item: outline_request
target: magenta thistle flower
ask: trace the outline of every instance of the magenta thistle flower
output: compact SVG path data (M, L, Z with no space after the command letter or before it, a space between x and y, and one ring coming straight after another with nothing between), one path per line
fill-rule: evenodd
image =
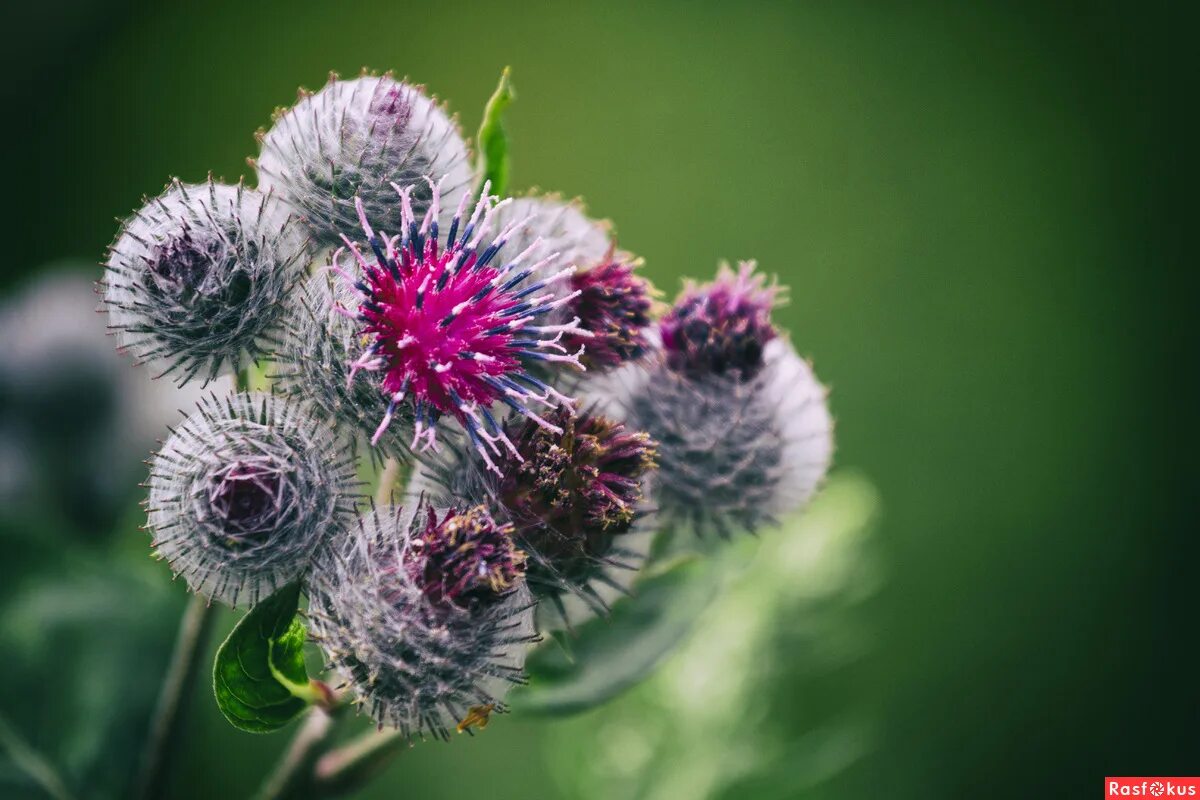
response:
M713 282L698 286L689 283L660 325L663 346L669 367L688 375L723 374L732 370L743 379L750 379L762 368L764 347L778 334L769 317L781 291L775 284L767 285L764 275L754 273L755 261L740 262L737 273L724 264Z
M498 524L483 505L461 512L451 508L440 521L432 506L427 509L425 524L415 532L406 553L409 572L412 580L435 606L449 602L463 607L494 602L512 590L524 576L525 556L514 544L512 524Z
M389 405L371 441L378 443L400 403L411 403L415 427L412 448L435 449L437 420L448 414L461 424L489 468L498 472L489 454L500 455L500 442L511 452L515 449L489 409L497 400L549 430L561 433L561 429L539 416L532 407L574 402L529 372L533 362L563 362L582 370L582 344L572 353L564 343L564 337L588 336L578 318L558 323L544 317L579 296L577 291L558 296L548 287L571 276L573 265L551 272L557 253L526 267L524 263L540 239L507 261L498 257L510 233L526 219L508 224L489 241L496 210L505 204L483 192L470 217L463 219L468 200L464 197L443 240L438 236L439 188L431 183L433 202L419 224L413 212L409 188L395 187L401 198L401 233L392 237L373 231L360 201L356 201L363 233L376 259L372 264L349 238L343 238L358 263L358 278L336 263L334 269L363 296L356 313L344 308L341 312L358 320L361 335L372 342L350 366L349 382L361 371L374 373Z
M571 286L580 293L571 304L572 312L580 318L582 327L594 335L588 341L583 362L590 367L603 368L617 366L621 363L641 357L647 348L646 330L650 323L653 290L648 281L636 275L633 264L613 259L610 254L601 264L572 275ZM575 337L568 337L568 346L575 344Z

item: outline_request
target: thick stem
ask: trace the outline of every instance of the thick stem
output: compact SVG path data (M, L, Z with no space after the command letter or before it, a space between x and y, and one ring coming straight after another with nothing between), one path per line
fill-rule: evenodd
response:
M134 797L148 800L165 796L169 761L180 734L183 702L190 696L215 614L215 609L204 598L192 594L182 619L173 654L166 674L143 753L138 782Z
M333 797L345 795L363 786L382 771L396 755L409 745L408 739L395 730L367 733L345 745L327 753L316 762L313 778L314 790L313 797Z
M323 746L333 730L337 708L331 713L314 706L308 713L304 722L274 770L264 782L255 796L255 800L290 800L294 798L305 798L314 796L313 788L314 766L321 755Z

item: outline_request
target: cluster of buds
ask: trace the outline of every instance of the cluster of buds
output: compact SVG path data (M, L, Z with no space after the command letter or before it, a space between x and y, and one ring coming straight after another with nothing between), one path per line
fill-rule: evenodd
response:
M640 259L617 246L610 228L558 196L502 197L478 170L453 118L420 88L383 75L331 82L277 115L255 163L259 188L175 182L125 223L111 252L103 284L104 304L121 347L186 381L263 362L268 392L208 398L171 436L151 462L149 524L155 549L197 594L229 604L253 603L298 581L308 594L307 625L351 697L378 723L410 736L444 736L474 716L503 710L506 688L522 681L526 651L541 633L584 614L607 614L613 599L631 590L660 529L681 524L700 533L751 530L803 504L826 471L832 446L824 391L770 319L779 291L745 264L705 285L690 285L662 318ZM363 504L358 481L362 459L403 464L412 476L403 505Z

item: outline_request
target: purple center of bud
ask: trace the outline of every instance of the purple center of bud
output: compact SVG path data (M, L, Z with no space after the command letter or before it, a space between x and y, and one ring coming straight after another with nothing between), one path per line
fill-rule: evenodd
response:
M506 594L524 576L525 554L515 547L512 524L499 525L483 505L461 512L451 509L439 523L434 511L430 508L423 528L410 544L408 566L409 574L433 605L452 603L461 607L495 602Z
M490 457L513 447L487 408L498 401L554 432L562 431L535 414L531 406L553 407L571 401L529 373L525 364L534 361L564 362L581 369L582 347L571 353L562 342L564 336L588 336L577 320L557 325L545 318L555 309L573 300L578 293L559 297L547 287L571 275L571 267L543 279L526 283L558 255L527 267L523 264L540 240L507 262L498 257L509 233L528 220L519 220L498 232L490 244L484 246L497 207L485 191L468 220L463 217L468 197L463 199L443 244L438 235L439 191L434 185L432 204L420 225L414 218L408 189L401 190L401 234L392 237L374 232L356 198L362 229L376 260L370 262L349 239L345 239L358 264L361 279L335 263L334 269L361 294L358 309L334 308L358 322L368 348L350 366L350 382L360 370L374 373L390 405L372 441L377 442L387 428L398 403L411 403L416 423L412 447L426 449L436 446L436 421L445 414L459 420L490 469L498 471Z
M381 151L391 148L395 149L412 147L409 138L403 135L409 124L413 111L410 94L414 90L388 79L383 79L378 84L368 106L368 118L365 123L348 116L344 124L364 125L364 129L352 131L356 134L365 137L365 142L377 148Z
M580 293L572 305L572 310L580 319L583 328L593 334L594 338L587 340L584 361L588 366L612 367L641 356L647 347L645 330L650 323L651 291L648 282L635 275L633 266L606 259L605 263L572 275L572 288ZM569 346L576 344L575 339L569 339Z
M215 241L205 243L197 240L189 229L184 230L158 247L154 257L148 265L156 285L165 294L184 301L199 290L211 271L213 262L219 255L221 244Z
M291 484L286 478L286 468L271 458L265 457L239 459L209 475L208 507L218 519L225 537L222 543L228 550L239 550L264 543L278 527L285 509L291 505Z
M609 552L615 537L630 530L642 495L641 477L655 466L657 444L645 433L627 431L623 425L601 416L587 415L578 417L564 407L551 415L551 420L565 431L561 436L526 422L515 436L520 458L509 457L498 496L517 524L520 538L557 572L573 579L585 579L597 560ZM537 563L531 568L532 578L539 579Z
M764 346L778 334L769 317L778 293L778 287L765 285L765 277L754 273L754 262L743 262L736 273L724 266L713 283L687 287L660 324L663 344L669 367L692 376L735 372L743 379L751 378L762 368Z

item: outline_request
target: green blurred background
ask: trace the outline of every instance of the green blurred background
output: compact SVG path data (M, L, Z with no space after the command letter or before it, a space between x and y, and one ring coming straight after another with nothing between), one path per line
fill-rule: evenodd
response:
M1190 198L1184 190L1176 107L1195 104L1184 85L1184 15L1145 5L631 2L412 3L354 0L338 3L39 3L4 10L5 216L13 236L1 266L4 303L16 304L46 265L68 259L93 279L116 222L168 179L247 175L255 130L302 85L317 89L329 70L393 69L431 87L473 132L501 67L511 64L519 98L508 114L516 185L584 195L593 214L614 220L621 245L645 256L648 276L670 294L684 275L708 276L719 259L753 257L792 288L779 319L834 393L840 480L810 518L745 547L730 590L663 673L607 708L562 722L506 717L480 737L406 752L367 797L826 797L1099 796L1103 775L1193 775L1200 764L1195 639L1194 474L1183 453L1194 407L1191 294L1181 284ZM103 382L41 361L5 379L0 476L23 458L34 476L6 496L0 528L0 709L19 734L59 762L89 796L112 796L126 770L165 663L184 590L150 559L135 509L141 450L106 445L96 434L115 404ZM176 788L179 798L247 795L287 737L257 738L229 729L200 691ZM46 313L4 331L7 351L65 322ZM40 795L0 756L0 797ZM792 561L777 556L806 535L825 545ZM823 521L841 514L843 535L820 539ZM96 470L122 478L102 491L88 483ZM149 377L120 365L125 382Z

